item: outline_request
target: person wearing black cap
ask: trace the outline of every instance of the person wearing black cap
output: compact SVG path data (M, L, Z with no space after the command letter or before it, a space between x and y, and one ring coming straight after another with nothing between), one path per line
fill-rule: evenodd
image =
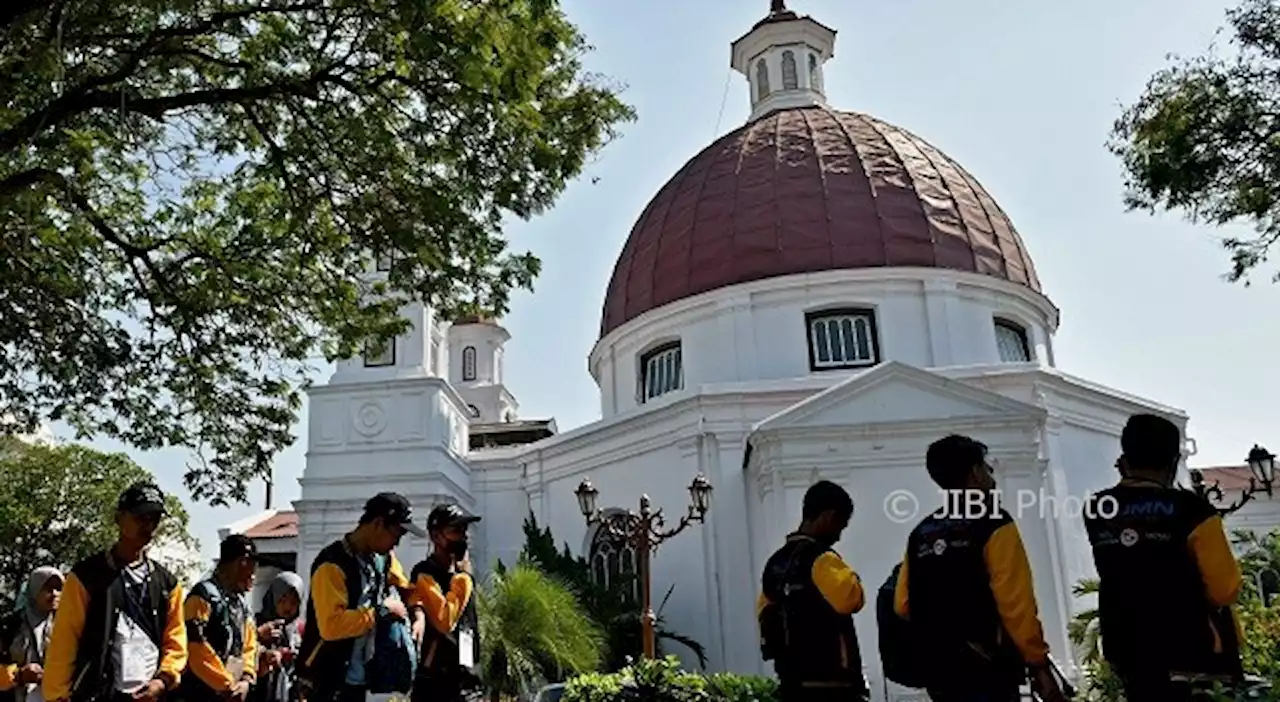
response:
M425 616L426 626L414 632L420 639L421 656L413 689L413 702L453 702L463 699L463 692L478 685L477 669L480 649L477 613L473 597L474 586L469 559L468 527L482 518L464 513L457 505L449 504L434 508L428 518L428 531L433 549L428 558L416 565L413 570L415 620L419 621L418 612Z
M217 567L211 577L198 583L186 599L184 610L189 647L189 674L185 676L180 686L181 696L186 702L211 702L224 699L236 702L244 702L256 679L257 651L256 624L243 597L253 587L258 558L255 542L243 535L233 534L222 541Z
M412 592L409 581L393 551L406 533L425 537L424 530L414 524L410 504L402 495L388 492L379 494L368 500L356 529L320 551L312 565L303 636L297 668L300 689L309 702L364 702L366 691L365 664L368 660L368 638L373 635L379 618L392 617L407 619L406 603Z
M77 563L67 578L46 657L43 693L48 702L95 702L154 701L176 688L187 663L187 638L182 616L183 589L174 574L145 555L166 512L164 494L152 483L136 483L121 495L115 515L119 536L111 548Z

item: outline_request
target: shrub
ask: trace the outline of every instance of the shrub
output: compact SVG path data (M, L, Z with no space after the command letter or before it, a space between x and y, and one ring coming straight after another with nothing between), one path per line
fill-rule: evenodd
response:
M776 683L768 678L721 673L709 677L682 670L677 657L669 656L662 659L641 661L612 674L586 674L568 682L562 702L776 702Z

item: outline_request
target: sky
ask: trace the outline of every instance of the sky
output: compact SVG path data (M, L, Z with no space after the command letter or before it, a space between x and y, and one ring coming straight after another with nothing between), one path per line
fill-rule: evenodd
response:
M1055 353L1060 370L1180 408L1191 416L1188 432L1198 447L1192 466L1239 465L1254 442L1280 451L1280 374L1271 371L1280 328L1273 320L1280 309L1280 286L1270 284L1268 270L1250 287L1224 282L1229 259L1216 240L1228 232L1189 224L1176 214L1155 216L1123 210L1120 163L1105 147L1112 122L1172 53L1199 54L1212 42L1228 4L1215 0L1080 0L1071 3L994 0L788 0L788 7L838 30L834 59L826 65L825 82L831 107L868 113L917 133L966 167L1008 212L1031 254L1045 292L1062 312ZM545 265L532 293L518 295L504 323L511 333L504 374L525 418L555 417L561 432L599 418L599 398L585 361L597 335L604 291L623 241L646 204L680 167L712 140L744 124L749 111L746 79L729 68L729 44L767 13L769 0L651 0L641 3L565 0L566 11L594 47L586 67L621 82L638 116L566 192L553 210L509 229L512 248L536 252ZM187 452L129 453L190 505L193 532L209 555L216 550L216 529L262 509L262 487L251 490L252 504L226 509L193 504L181 483ZM294 431L300 441L275 461L277 507L297 498L305 454L305 413ZM129 450L111 441L94 441L101 449Z

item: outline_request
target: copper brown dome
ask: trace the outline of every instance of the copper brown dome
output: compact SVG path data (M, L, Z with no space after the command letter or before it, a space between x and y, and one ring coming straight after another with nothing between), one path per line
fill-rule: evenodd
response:
M977 180L936 148L909 132L864 114L807 107L776 111L724 136L690 160L658 193L643 212L622 249L608 287L602 315L601 336L641 314L671 302L730 285L790 274L878 267L931 267L985 274L1040 290L1033 264L1011 222Z

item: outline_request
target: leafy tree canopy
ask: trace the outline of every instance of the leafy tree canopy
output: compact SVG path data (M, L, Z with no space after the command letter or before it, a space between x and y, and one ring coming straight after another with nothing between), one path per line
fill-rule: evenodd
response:
M31 431L41 419L64 420L84 435L105 434L147 449L173 445L192 448L200 458L186 477L194 494L215 504L245 499L245 483L265 472L271 456L290 443L310 360L347 358L408 328L395 312L410 300L427 300L445 315L505 312L512 291L531 287L540 265L532 254L510 252L500 230L504 218L527 218L547 208L634 113L607 83L583 70L584 39L552 0L11 0L0 7L0 301L0 432ZM387 274L373 274L375 258L392 261Z
M122 453L106 453L78 445L52 446L29 444L12 437L0 439L0 598L7 606L35 568L48 565L69 568L81 559L110 546L116 538L115 511L120 493L135 482L152 479L150 474ZM177 498L167 496L168 516L161 524L156 544L197 545L188 533L188 515Z
M1267 259L1268 252L1280 238L1280 0L1245 0L1227 15L1235 49L1227 56L1213 50L1202 56L1178 59L1152 77L1138 100L1124 110L1114 127L1110 149L1122 159L1126 183L1125 202L1130 209L1180 211L1192 221L1220 225L1238 221L1252 223L1257 233L1249 238L1225 237L1221 241L1232 257L1227 279L1237 283Z

